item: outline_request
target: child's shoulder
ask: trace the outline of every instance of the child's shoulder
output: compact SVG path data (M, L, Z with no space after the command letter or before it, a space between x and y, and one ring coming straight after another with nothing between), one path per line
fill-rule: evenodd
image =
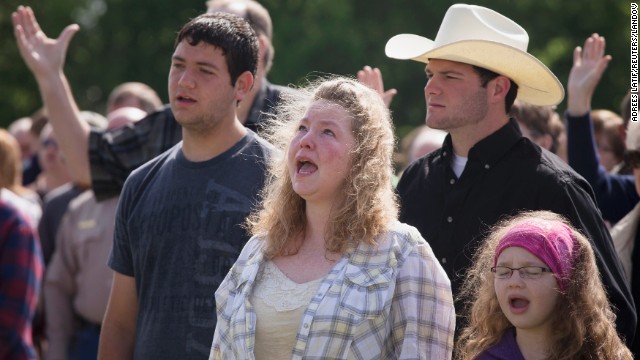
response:
M510 327L503 335L499 342L489 348L476 358L476 360L525 360L515 340L515 330Z

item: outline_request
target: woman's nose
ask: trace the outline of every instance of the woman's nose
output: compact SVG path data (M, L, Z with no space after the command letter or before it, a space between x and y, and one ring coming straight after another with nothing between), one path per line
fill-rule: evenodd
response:
M302 148L306 147L307 148L312 148L314 147L314 143L313 134L311 130L307 130L302 136L300 140L300 147Z

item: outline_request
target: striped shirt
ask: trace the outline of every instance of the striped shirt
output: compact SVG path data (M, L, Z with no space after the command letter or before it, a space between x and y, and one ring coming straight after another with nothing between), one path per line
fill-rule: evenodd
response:
M415 228L396 222L391 226L391 230L378 238L376 247L361 243L342 257L323 280L304 313L290 359L451 359L455 318L450 282L443 269L436 260L430 247ZM256 320L256 314L249 300L259 270L265 262L262 251L264 242L254 236L246 245L237 261L216 292L217 324L209 359L253 359Z

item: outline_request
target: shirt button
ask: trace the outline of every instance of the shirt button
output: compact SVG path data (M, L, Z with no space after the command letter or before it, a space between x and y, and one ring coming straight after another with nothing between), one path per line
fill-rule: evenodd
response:
M455 182L455 179L450 179L450 183L452 186Z
M308 329L309 328L309 324L307 323L305 323L304 326L305 329Z
M451 223L453 220L454 219L450 216L448 217L447 218L447 222Z
M443 156L447 156L447 152L445 151L443 151Z
M485 164L484 168L485 166L485 169L489 169L490 167L490 165L489 164Z

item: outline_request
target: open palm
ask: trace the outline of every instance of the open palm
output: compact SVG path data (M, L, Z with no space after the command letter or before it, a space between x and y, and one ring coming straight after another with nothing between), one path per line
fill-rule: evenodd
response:
M79 25L73 24L68 26L61 32L60 36L56 39L49 38L41 29L31 8L20 6L12 15L14 30L15 35L21 56L36 78L62 70L66 56L67 49L71 39L79 29Z

